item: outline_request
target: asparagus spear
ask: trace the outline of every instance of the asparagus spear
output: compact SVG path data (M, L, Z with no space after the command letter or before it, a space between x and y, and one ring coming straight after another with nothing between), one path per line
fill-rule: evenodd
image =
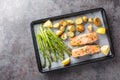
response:
M46 65L46 61L45 52L44 50L41 42L42 42L40 36L37 34L36 36L38 40L38 43L40 47L41 52L43 56L44 61L42 65L43 69Z

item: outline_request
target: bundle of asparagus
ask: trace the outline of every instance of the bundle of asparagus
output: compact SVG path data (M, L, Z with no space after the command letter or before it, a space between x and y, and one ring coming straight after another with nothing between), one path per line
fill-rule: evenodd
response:
M37 39L40 49L41 52L43 56L44 60L43 65L42 63L43 68L46 67L46 60L48 61L48 65L49 69L51 66L51 62L55 62L59 60L64 60L65 56L64 57L65 53L69 54L67 55L70 56L70 53L71 49L59 38L58 37L50 28L44 28L41 24L39 28L38 27L37 36L36 34Z

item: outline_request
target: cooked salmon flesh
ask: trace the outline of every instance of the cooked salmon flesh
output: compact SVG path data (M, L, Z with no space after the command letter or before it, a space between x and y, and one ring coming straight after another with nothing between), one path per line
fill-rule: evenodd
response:
M70 38L70 44L73 46L83 45L93 43L97 41L98 40L98 36L96 32L92 32L92 33L85 34L73 37L74 38Z
M100 52L100 45L86 45L86 46L78 48L72 50L72 57L80 57L91 54L91 55L96 53Z

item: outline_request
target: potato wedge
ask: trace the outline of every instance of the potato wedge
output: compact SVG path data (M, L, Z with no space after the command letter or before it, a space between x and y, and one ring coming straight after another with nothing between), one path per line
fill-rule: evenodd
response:
M58 23L56 23L52 26L55 28L59 28L60 26L60 24Z
M93 21L95 25L99 27L100 25L101 27L101 22L100 18L97 17L96 19L95 17Z
M88 31L91 32L93 32L93 26L90 24L88 27Z
M67 39L67 35L68 34L64 33L61 35L61 39L66 40Z
M83 24L80 24L76 26L78 31L81 32L83 32L85 29Z
M67 25L67 21L63 20L62 20L60 24L61 25L64 27L68 26Z
M87 22L88 21L88 17L87 16L83 16L83 18L82 16L83 22Z
M76 24L82 24L83 22L82 18L77 18L75 21Z
M59 30L57 32L56 30L56 35L59 36L64 32Z
M70 37L74 37L75 33L74 35L74 32L70 31L69 33L68 31L68 36Z
M70 20L66 20L68 25L70 25L74 24L74 21L69 19Z
M91 23L93 22L93 19L92 18L88 18L88 22Z
M51 21L49 20L47 20L43 25L43 27L48 27L49 28L53 27L53 25Z
M65 27L63 26L61 26L60 29L60 31L64 32L65 31Z
M73 25L69 25L68 28L69 31L75 31L75 26Z

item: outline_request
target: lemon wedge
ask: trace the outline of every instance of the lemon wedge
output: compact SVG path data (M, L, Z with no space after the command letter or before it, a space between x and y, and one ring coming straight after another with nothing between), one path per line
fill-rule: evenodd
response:
M106 33L106 29L104 28L99 28L95 31L100 34L105 34Z
M105 45L101 47L101 51L103 54L108 55L109 51L110 51L110 47L107 45Z
M62 63L64 66L68 65L70 62L70 58L68 58L64 60L63 59Z

